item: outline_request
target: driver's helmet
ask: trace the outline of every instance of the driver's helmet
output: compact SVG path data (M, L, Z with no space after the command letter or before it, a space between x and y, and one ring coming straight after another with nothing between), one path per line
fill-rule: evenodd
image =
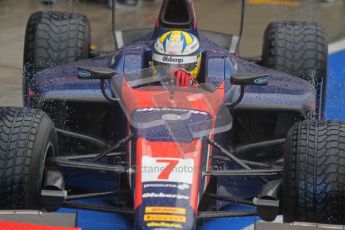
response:
M153 57L152 58L154 66L162 65L168 67L169 72L182 69L189 73L196 80L200 70L201 60L201 51L199 41L197 37L187 32L174 30L165 33L155 42L154 49Z

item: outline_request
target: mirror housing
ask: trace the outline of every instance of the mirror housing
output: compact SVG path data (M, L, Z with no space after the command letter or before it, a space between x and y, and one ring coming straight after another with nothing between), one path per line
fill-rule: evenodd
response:
M232 85L248 85L265 86L268 84L269 78L267 74L257 73L236 73L231 76L230 81Z
M96 79L105 80L110 79L115 75L115 71L113 69L102 67L78 67L78 73L77 75L79 79L88 80L92 79Z

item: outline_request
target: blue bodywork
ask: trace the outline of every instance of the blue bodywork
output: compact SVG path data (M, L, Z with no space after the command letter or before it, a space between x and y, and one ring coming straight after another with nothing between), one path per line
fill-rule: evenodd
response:
M231 111L234 118L232 131L215 135L215 140L223 146L247 144L251 142L284 137L291 125L306 116L315 116L316 91L313 85L303 79L249 62L234 55L227 50L220 47L193 26L195 23L192 19L191 28L185 30L199 37L202 54L202 65L198 81L208 83L218 86L224 82L224 104L231 103L239 98L240 90L239 86L232 86L230 82L231 76L236 73L256 73L267 74L269 81L268 86L246 86L243 101ZM143 36L139 39L111 54L51 68L38 72L25 82L35 96L26 96L24 101L25 105L42 109L50 115L59 129L74 129L95 136L106 139L113 142L124 137L126 132L126 119L118 105L111 104L103 97L98 80L80 80L77 76L77 70L80 66L113 68L117 74L141 70L149 67L153 52L152 47L157 38L162 34L171 29L158 25L155 30ZM263 185L256 177L227 177L217 176L216 192L218 195L242 198L251 198L257 195ZM261 162L273 162L282 158L281 154L274 154L276 150L281 153L280 148L272 149L273 154L269 154L261 150L253 153L243 155L243 159ZM219 159L211 161L214 167L224 169L233 169L237 166L226 160ZM103 126L93 128L94 133L90 133L88 128L90 121L97 123L97 119L101 119L110 115L111 124L104 121ZM108 94L115 94L108 83L107 88ZM116 177L115 187L121 186L119 177ZM202 159L202 164L206 166L206 154ZM100 112L89 118L88 113ZM85 118L85 123L78 123L78 120ZM59 107L63 111L63 116L57 111ZM249 139L247 132L255 133ZM105 126L108 130L106 134L102 132ZM224 203L218 203L218 208L222 207ZM250 131L245 129L246 124L250 127ZM91 152L92 148L88 146L87 150ZM62 147L63 151L71 147L66 148ZM151 134L147 131L145 135Z
M203 51L203 68L201 72L205 82L218 85L224 81L225 85L224 99L224 103L229 103L235 101L239 94L239 87L232 87L230 83L230 78L233 73L240 72L256 72L269 74L269 85L264 87L254 86L246 86L245 95L243 101L237 106L237 110L265 110L292 111L302 114L308 110L315 101L315 89L310 83L297 77L260 66L246 61L236 57L227 51L220 48L206 37L200 34L201 47ZM152 45L156 38L151 34L147 34L137 41L117 51L116 53L87 60L47 69L37 73L30 82L31 90L38 94L39 100L36 106L41 106L58 101L62 101L66 102L70 101L104 103L108 103L104 98L101 92L98 81L90 80L79 80L76 75L78 66L110 67L116 70L117 73L124 73L147 68L152 54ZM232 195L236 197L251 197L259 192L262 185L254 178L240 178L222 177L218 179L218 193L221 195ZM223 165L227 163L220 161L214 161L217 165L228 169L233 168L233 165ZM220 142L226 144L228 141ZM110 94L110 86L108 90Z
M255 107L287 109L292 110L302 111L309 107L315 100L315 90L313 86L306 81L294 76L271 69L269 69L236 57L227 51L220 48L206 37L200 34L200 42L203 53L203 65L201 73L204 82L213 84L217 86L224 81L225 83L225 94L224 103L228 103L233 101L237 98L240 88L232 87L229 80L232 74L237 72L242 73L255 72L268 74L269 78L269 83L267 87L250 86L246 87L245 96L238 108L255 106ZM149 34L127 46L122 48L115 53L91 59L50 68L37 73L29 83L31 89L41 97L41 100L57 99L68 100L85 100L106 101L103 97L99 86L99 82L91 80L79 80L77 77L77 68L80 66L109 67L114 69L117 74L135 71L149 67L149 61L151 61L152 51L152 45L157 38Z

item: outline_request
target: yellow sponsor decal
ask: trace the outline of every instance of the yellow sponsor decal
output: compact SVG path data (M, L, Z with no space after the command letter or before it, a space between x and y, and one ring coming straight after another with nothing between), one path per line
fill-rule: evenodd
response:
M183 225L174 223L158 222L148 222L147 225L147 227L151 227L150 228L154 227L158 227L173 228L182 228L182 226Z
M156 207L150 206L152 207L146 207L145 209L145 213L157 213L170 214L174 214L185 215L186 214L186 210L185 208L167 207Z
M186 222L186 218L185 216L167 215L153 215L148 214L144 215L144 221L161 221L174 222L178 222L185 223Z
M263 4L268 4L282 6L294 7L298 7L302 5L303 4L299 1L295 0L249 0L249 4L254 4L258 5Z

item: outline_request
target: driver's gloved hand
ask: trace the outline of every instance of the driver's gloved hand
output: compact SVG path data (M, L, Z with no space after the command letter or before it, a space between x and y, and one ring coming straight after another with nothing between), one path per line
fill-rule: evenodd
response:
M186 71L181 69L174 71L173 72L171 75L173 76L170 76L175 78L176 86L183 87L188 87L192 85L193 79L192 75Z

